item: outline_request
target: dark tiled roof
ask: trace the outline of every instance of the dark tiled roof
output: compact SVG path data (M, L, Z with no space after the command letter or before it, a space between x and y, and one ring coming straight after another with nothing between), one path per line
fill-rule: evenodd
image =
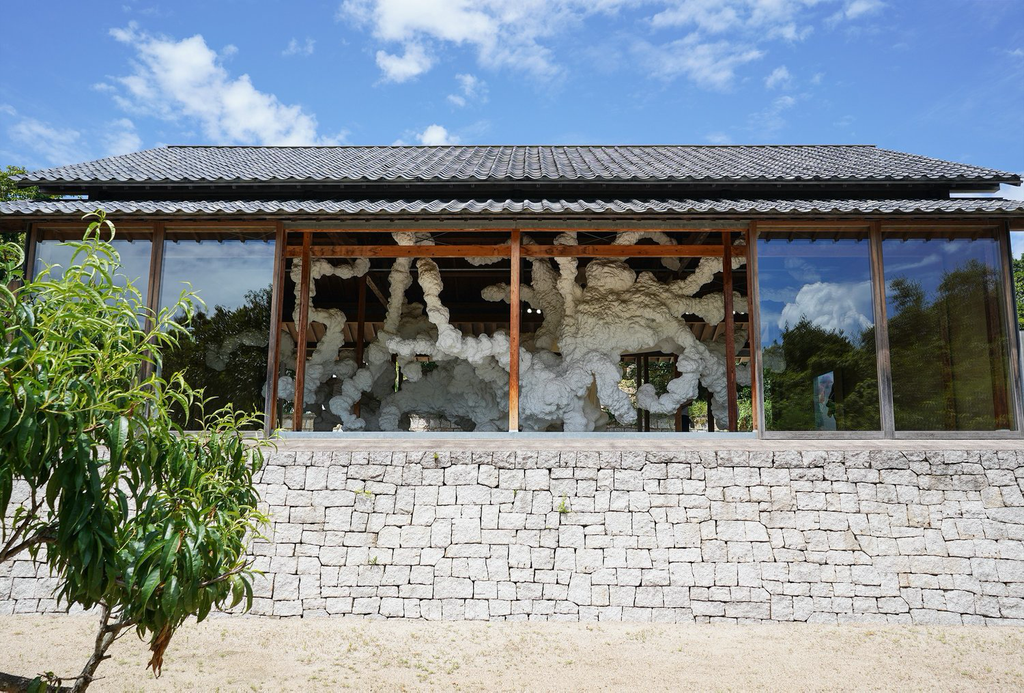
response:
M72 200L0 202L0 215L81 215L101 207L110 214L148 215L279 215L312 214L357 215L380 214L475 214L483 213L550 214L608 213L617 214L869 214L1024 213L1024 201L989 198L981 199L953 198L936 200L879 199L875 200L705 199L587 200L412 200L391 201L369 200L151 201L106 201Z
M545 181L557 182L586 181L772 182L827 181L982 181L986 183L1018 181L1016 174L863 145L749 146L672 146L486 146L382 147L356 146L324 147L170 146L29 173L19 178L25 183L236 182L259 183L282 182L334 183L385 181L479 182Z

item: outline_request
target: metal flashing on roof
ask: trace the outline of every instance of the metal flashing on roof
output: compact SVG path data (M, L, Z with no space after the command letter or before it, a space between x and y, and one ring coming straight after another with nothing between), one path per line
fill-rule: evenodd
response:
M169 146L28 173L16 178L23 185L67 186L211 184L332 184L441 182L446 183L513 183L517 182L590 183L628 182L683 183L916 182L984 183L1021 182L1017 174L864 145L813 145L507 146L330 146L321 147L233 146Z

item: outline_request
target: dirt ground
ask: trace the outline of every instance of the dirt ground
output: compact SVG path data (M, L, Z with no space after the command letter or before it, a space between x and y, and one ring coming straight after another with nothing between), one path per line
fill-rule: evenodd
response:
M111 659L101 665L94 691L384 690L534 691L651 690L1024 690L1024 628L765 625L708 625L404 622L351 619L284 619L224 617L182 627L168 650L162 678L156 679L143 667L148 658L145 646L132 634L115 643ZM28 675L50 670L62 675L78 671L90 649L95 625L92 617L74 616L0 616L0 671Z

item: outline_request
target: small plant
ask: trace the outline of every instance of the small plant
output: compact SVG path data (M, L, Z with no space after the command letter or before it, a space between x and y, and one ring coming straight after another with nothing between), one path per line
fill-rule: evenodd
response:
M369 561L369 565L378 565L378 556L375 555L371 557Z
M354 490L354 493L359 496L368 497L366 498L371 498L375 495L371 491L367 490L364 486L364 488Z
M567 514L571 512L571 509L567 497L563 495L559 504L557 510L559 514Z

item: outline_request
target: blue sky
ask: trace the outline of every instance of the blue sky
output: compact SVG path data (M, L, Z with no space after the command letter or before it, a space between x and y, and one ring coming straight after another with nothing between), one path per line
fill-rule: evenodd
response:
M0 163L38 167L68 163L164 144L617 143L867 143L1024 173L1024 0L429 0L261 1L249 0L77 2L4 2L4 35L0 43Z

